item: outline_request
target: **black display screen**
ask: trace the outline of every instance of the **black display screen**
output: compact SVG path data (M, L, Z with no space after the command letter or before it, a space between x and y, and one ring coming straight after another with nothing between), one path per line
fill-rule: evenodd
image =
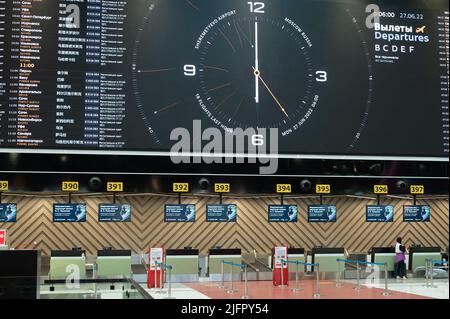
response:
M222 132L232 132L238 129L278 129L277 154L288 157L299 156L414 158L448 159L448 35L448 3L439 1L434 7L429 7L428 1L382 1L377 9L360 0L337 1L287 0L272 1L224 0L88 0L84 1L58 0L34 1L0 1L0 152L61 152L111 154L167 154L176 142L170 138L176 128L184 128L195 138L194 120L200 120L202 129L215 128ZM201 145L190 149L193 153L206 151Z

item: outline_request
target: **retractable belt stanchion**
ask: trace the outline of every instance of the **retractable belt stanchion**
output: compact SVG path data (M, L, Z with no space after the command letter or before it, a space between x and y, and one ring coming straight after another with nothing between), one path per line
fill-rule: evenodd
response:
M249 299L248 291L248 287L247 270L248 266L247 265L243 265L244 269L244 296L243 294L242 299Z
M303 289L299 287L299 265L310 266L316 267L316 281L317 279L316 286L316 292L314 296L320 297L320 264L318 263L308 263L296 261L283 261L283 263L287 263L296 264L296 283L295 287L291 289L293 292L297 292L303 290Z
M155 260L154 278L154 289L157 290L157 264Z
M429 288L429 259L426 259L425 262L425 273L426 283L425 287Z
M162 282L162 275L161 277L162 271L161 265L160 263L155 261L155 272L154 281L155 283L154 287L155 293L160 294L162 294L162 285L161 280ZM159 279L160 285L159 291L158 288L158 277L157 273L159 267L160 273Z
M286 265L285 261L282 261L281 274L281 282L279 286L281 288L283 288L287 286L284 283L284 266Z
M294 288L292 288L292 291L295 292L299 292L301 290L299 286L299 264L300 263L296 262L296 270L295 281L296 283Z
M160 288L159 293L162 294L163 292L163 287L162 289L163 285L163 264L160 264Z
M297 261L293 261L283 260L282 263L284 264L288 264L288 263L297 265L296 266L296 270L295 283L296 281L295 288L294 286L291 290L294 292L298 292L302 290L299 286L299 266L300 264L304 264L305 265L307 263L302 263ZM284 279L283 271L282 274L282 283Z
M367 262L356 260L347 260L337 259L338 264L339 263L353 263L357 265L357 287L353 288L356 290L360 290L364 288L361 286L360 273L361 269L360 265L362 264L369 265L383 266L384 268L384 278L385 276L384 285L384 289L382 295L387 296L393 294L389 291L388 286L388 264L386 263L377 263ZM339 284L341 284L340 281L339 279Z
M336 285L337 288L342 287L341 280L341 274L340 263L338 260L337 263L338 270L336 278L337 278ZM345 270L345 267L344 268Z
M434 269L447 269L447 271L449 270L448 263L447 261L435 260L429 260L429 264L428 268L431 273L430 275L431 279L431 288L436 288L438 287L434 285ZM447 284L449 279L447 275ZM427 288L428 286L428 280L427 282Z
M314 298L319 298L321 296L320 291L320 265L318 264L313 265L316 267L316 291L314 295Z
M430 265L429 267L430 271L430 274L431 286L429 287L434 288L437 286L434 286L434 268L433 261L431 260L429 261Z
M236 264L232 262L230 262L222 261L222 265L229 265L231 268L231 286L229 290L227 290L228 295L229 294L233 294L237 292L237 291L234 287L234 267L239 267L240 271L244 271L244 294L242 295L242 299L249 299L248 290L248 276L247 267L249 266L242 264ZM222 287L223 285L223 279L222 281ZM221 286L218 287L221 288Z
M238 291L234 289L234 276L233 265L235 264L231 263L229 263L223 262L230 265L231 267L231 286L229 290L227 290L228 295L229 294L233 294L237 292Z
M156 266L159 266L160 272L160 289L155 293L163 294L163 283L165 282L163 278L163 269L166 270L170 271L169 272L168 277L169 275L168 284L168 289L167 294L169 295L163 299L176 299L171 296L172 292L172 271L173 267L170 265L169 265L162 263L156 263Z
M222 259L221 264L221 283L218 287L219 289L223 289L225 288L224 281L224 262Z
M391 294L388 289L388 266L387 261L385 264L384 262L384 267L385 283L385 288L382 294L384 295L382 296L387 296L391 295Z
M357 287L353 288L356 290L361 290L362 288L360 282L360 270L361 270L359 261L356 261L357 271Z
M163 299L174 299L176 298L172 297L172 268L174 268L170 265L166 265L167 270L168 268L169 273L168 290L168 296Z

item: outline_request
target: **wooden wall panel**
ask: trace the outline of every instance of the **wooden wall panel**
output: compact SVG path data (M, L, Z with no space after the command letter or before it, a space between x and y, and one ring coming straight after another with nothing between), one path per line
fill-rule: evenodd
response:
M303 199L286 199L284 204L298 204L300 213L300 221L295 224L267 223L267 205L280 203L278 198L228 199L224 202L238 203L238 222L234 224L218 223L206 223L205 211L207 203L217 203L217 199L209 197L191 197L183 202L195 203L197 207L197 223L164 223L162 210L165 203L177 203L177 198L161 196L132 196L118 199L118 202L130 203L133 207L132 222L123 224L97 222L97 210L98 204L109 201L103 197L92 197L82 196L76 197L76 201L88 203L88 221L82 224L52 223L52 204L65 202L62 197L41 198L20 196L4 196L4 202L18 203L18 222L13 224L0 224L0 229L8 229L10 247L31 247L34 243L48 255L52 249L69 249L73 247L83 247L91 254L96 254L97 250L107 246L130 249L137 253L145 251L150 244L164 244L170 248L180 248L190 246L198 248L203 252L216 245L229 248L239 247L248 252L269 252L274 244L288 244L293 247L302 247L309 249L316 245L347 248L351 252L367 252L372 246L392 246L397 236L402 236L407 244L413 243L429 246L449 247L449 200L438 199L424 200L419 203L432 205L431 223L402 223L402 206L411 201L387 198L382 203L395 205L395 223L365 223L365 205L374 203L374 201L347 197L331 198L326 201L338 206L338 222L333 224L307 224L306 209L311 200Z

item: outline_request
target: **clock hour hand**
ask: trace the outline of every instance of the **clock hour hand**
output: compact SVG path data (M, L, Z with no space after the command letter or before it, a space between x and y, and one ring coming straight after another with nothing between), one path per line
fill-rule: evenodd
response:
M277 98L264 80L261 76L261 72L254 67L253 66L254 73L264 86L272 97L280 109L285 115L289 120L289 116L286 110Z

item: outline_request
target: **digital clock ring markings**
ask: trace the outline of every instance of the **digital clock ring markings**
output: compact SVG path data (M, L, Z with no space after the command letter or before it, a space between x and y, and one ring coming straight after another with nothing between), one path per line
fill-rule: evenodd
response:
M348 8L346 11L349 17L352 19L354 26L358 32L364 51L365 56L367 63L368 75L368 89L366 105L365 110L362 116L361 124L359 126L352 142L348 147L350 150L355 148L363 133L367 125L371 109L373 97L373 81L374 79L372 62L370 52L368 48L367 41L363 33L358 21Z
M138 70L138 73L156 73L161 72L174 71L178 69L176 68L166 68L164 69L147 70Z
M192 0L185 0L189 5L190 6L195 9L195 10L200 11L200 8L196 5L194 4Z
M181 104L183 102L179 101L177 102L175 102L168 105L162 108L155 111L154 112L155 115L162 112L166 111Z

